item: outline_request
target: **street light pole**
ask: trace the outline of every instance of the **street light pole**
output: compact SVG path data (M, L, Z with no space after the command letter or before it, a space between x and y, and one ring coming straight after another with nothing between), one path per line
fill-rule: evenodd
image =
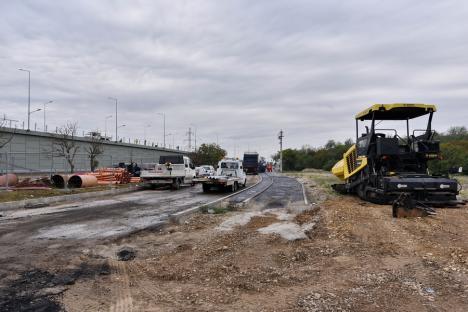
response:
M46 104L52 103L54 101L52 100L49 101L44 103L43 106L43 120L44 118L43 125L43 131L46 132Z
M36 110L32 111L29 112L29 116L34 113L43 110L41 108L37 108L39 109L34 109ZM36 132L36 122L35 125L35 129L34 129ZM29 132L29 129L28 130Z
M163 116L163 146L165 149L166 145L166 132L165 113L156 113L159 115Z
M127 125L123 124L121 125L117 127L116 126L116 130L119 128L124 127ZM130 139L129 138L129 140L130 140ZM117 141L116 140L116 142L117 142ZM129 142L130 144L130 141Z
M114 100L115 102L115 132L116 138L115 142L119 141L118 140L118 131L117 133L118 127L118 102L117 98L110 97L107 99Z
M107 119L114 117L111 115L109 115L105 117L105 137L107 141Z
M151 124L148 124L144 126L144 143L146 146L146 128L152 127L151 126Z
M31 78L30 80L31 75L29 74L31 74L30 70L28 70L20 68L19 70L21 71L28 72L28 114L27 129L29 132L30 128L30 95L30 84Z

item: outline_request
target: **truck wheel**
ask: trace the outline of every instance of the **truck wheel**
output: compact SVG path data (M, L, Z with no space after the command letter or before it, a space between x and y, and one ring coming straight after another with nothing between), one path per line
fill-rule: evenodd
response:
M179 179L175 179L173 182L172 187L173 190L179 190L180 188L180 181Z
M236 182L235 181L232 187L234 189L231 191L236 192L237 191L239 187L238 188L238 183Z
M228 185L230 186L226 186L226 191L230 192L234 192L233 191L234 186L232 185Z
M206 184L204 184L202 185L203 191L204 193L208 193L210 190L210 186Z

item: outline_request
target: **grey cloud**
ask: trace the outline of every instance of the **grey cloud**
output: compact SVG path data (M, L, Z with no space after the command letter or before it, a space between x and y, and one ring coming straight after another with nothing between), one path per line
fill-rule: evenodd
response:
M107 97L118 97L120 122L128 125L120 131L124 137L143 138L143 124L152 123L146 136L155 141L162 141L162 120L157 112L166 112L168 132L177 133L175 140L177 145L186 145L184 135L191 123L202 141L220 141L230 152L256 148L267 157L277 150L277 131L285 129L285 147L300 147L305 144L321 145L331 138L343 140L354 135L353 115L375 102L427 102L441 105L435 123L442 131L453 125L465 125L468 119L466 70L468 61L467 44L468 26L465 18L468 8L463 1L332 1L304 1L84 1L76 2L54 1L4 1L0 5L0 84L3 90L0 99L1 112L16 119L26 120L26 76L16 68L23 67L32 69L32 101L36 106L53 98L48 111L48 124L53 128L68 120L79 120L79 125L83 130L104 129L104 117L115 112L113 104ZM41 125L41 116L35 113L33 120Z

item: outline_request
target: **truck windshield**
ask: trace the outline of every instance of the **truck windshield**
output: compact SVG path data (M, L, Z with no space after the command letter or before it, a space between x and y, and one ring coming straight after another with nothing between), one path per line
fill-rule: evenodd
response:
M168 163L175 164L184 164L183 156L181 155L173 155L169 156L160 156L159 163L160 164L164 164Z
M221 168L226 169L238 169L239 167L238 163L232 162L225 162L221 163Z
M141 169L144 170L151 170L155 169L156 165L155 163L145 163L141 165Z

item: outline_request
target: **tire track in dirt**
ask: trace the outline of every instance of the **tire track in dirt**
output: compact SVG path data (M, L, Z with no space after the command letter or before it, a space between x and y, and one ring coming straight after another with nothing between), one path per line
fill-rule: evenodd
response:
M126 266L126 264L119 261L114 260L110 260L109 263L111 268L113 284L116 289L117 298L115 298L115 302L111 304L110 308L110 312L129 312L133 311L133 300L131 295L129 278Z
M145 302L155 306L158 302L165 303L175 302L175 298L172 293L158 286L158 284L154 282L154 278L152 277L156 275L155 269L151 267L149 269L146 264L140 263L135 263L133 266L128 268L129 270L131 281L132 283L138 291L142 292L146 298Z

